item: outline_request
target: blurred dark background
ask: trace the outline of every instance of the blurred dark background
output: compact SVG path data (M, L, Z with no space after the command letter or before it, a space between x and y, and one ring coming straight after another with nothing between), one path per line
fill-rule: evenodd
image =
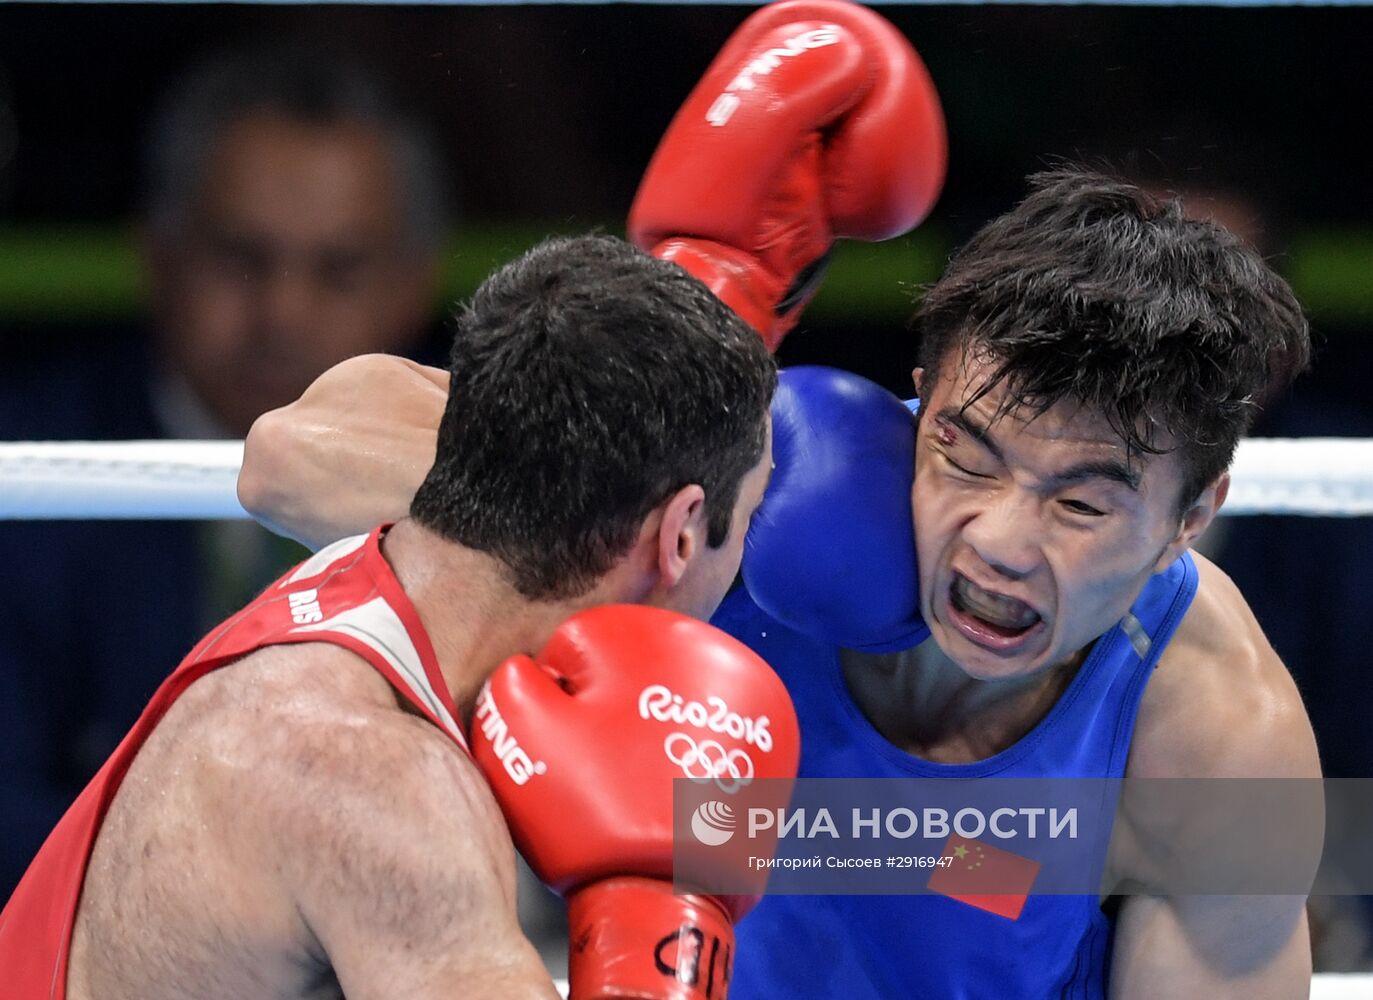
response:
M78 405L83 368L117 396L121 370L101 366L107 348L147 338L147 287L138 240L149 117L168 87L205 54L236 42L288 37L354 53L395 84L407 108L432 124L447 159L456 211L428 338L414 353L431 361L442 356L442 315L492 267L549 232L619 231L641 171L674 111L747 8L707 6L233 6L0 4L0 396L9 376L63 411ZM933 280L948 250L1023 194L1025 175L1067 159L1110 166L1159 188L1184 192L1195 211L1218 214L1259 245L1296 287L1321 341L1314 372L1264 415L1258 433L1373 436L1369 329L1373 326L1373 193L1362 143L1373 101L1373 8L938 6L881 6L922 53L943 99L950 132L950 177L934 216L913 235L876 248L845 246L802 327L785 342L781 360L845 366L906 394L916 345L906 323L921 284ZM204 539L169 540L172 527L0 525L0 563L16 575L0 581L0 768L0 901L43 835L189 641L174 629L163 653L148 653L151 623L180 613L152 592L125 636L76 648L146 588L123 577L136 562L179 560ZM1373 777L1373 672L1361 638L1373 614L1373 590L1364 567L1373 555L1373 519L1224 518L1207 546L1240 583L1308 699L1328 775ZM1317 914L1319 968L1370 967L1373 950L1356 905L1335 902ZM1 436L83 436L14 396L0 399ZM74 592L70 581L108 572L112 598ZM177 628L195 631L211 601L181 612ZM37 592L29 568L46 564L53 591ZM125 552L92 571L89 552ZM131 436L92 416L104 436Z
M707 6L319 6L31 5L0 5L0 238L0 317L11 349L18 330L58 319L126 320L138 311L136 268L118 255L126 224L136 216L147 115L169 83L202 53L238 39L290 35L353 49L396 82L419 114L434 122L448 155L459 217L445 290L460 295L493 263L545 231L619 226L640 173L672 112L747 8ZM1178 184L1237 189L1261 212L1266 243L1305 298L1336 358L1316 376L1358 398L1363 372L1358 333L1373 316L1373 287L1363 266L1373 261L1373 196L1358 149L1373 95L1373 70L1367 57L1373 10L1353 8L1145 8L1135 7L883 6L922 53L944 100L951 136L950 175L941 203L916 238L877 256L873 267L841 264L804 330L790 342L788 357L845 363L897 389L913 352L894 326L908 310L894 277L910 284L931 279L948 247L1022 194L1024 175L1062 158L1106 162ZM846 328L842 340L812 332L832 324ZM1354 281L1336 282L1333 269L1352 269Z

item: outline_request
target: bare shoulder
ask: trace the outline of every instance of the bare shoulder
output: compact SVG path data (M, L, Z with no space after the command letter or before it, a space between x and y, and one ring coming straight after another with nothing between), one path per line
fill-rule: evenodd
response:
M513 903L514 851L499 812L484 780L466 753L429 722L402 708L387 683L352 654L338 647L309 644L279 651L279 658L304 653L308 658L287 667L264 659L251 696L271 724L249 723L244 734L254 741L238 777L252 783L233 798L252 800L264 848L276 853L280 871L306 914L311 900L326 902L331 913L344 898L369 899L369 921L405 925L412 934L416 907L437 907L428 925L435 926L476 902L472 894L496 894L483 905ZM258 713L237 713L240 719L251 719Z
M1302 995L1312 966L1303 906L1320 856L1322 819L1319 781L1133 781L1125 789L1112 832L1108 881L1124 894L1112 956L1111 995L1120 997L1153 996L1269 997ZM1200 579L1197 595L1146 687L1127 766L1127 778L1319 778L1319 762L1309 720L1290 674L1270 646L1237 586L1212 562L1195 555Z
M403 710L390 686L366 663L340 647L311 643L263 649L194 683L168 710L139 752L110 807L88 867L70 965L75 997L299 995L320 977L351 977L347 996L384 996L386 987L443 965L417 959L394 971L375 951L402 940L411 956L438 956L474 980L491 969L517 968L528 984L546 977L515 922L513 848L484 782L462 750L427 722ZM399 995L438 995L413 978ZM453 946L455 938L480 944L484 954ZM369 989L367 976L387 979Z
M1308 717L1290 673L1269 644L1240 590L1220 568L1194 553L1199 575L1198 593L1146 686L1127 770L1131 777L1318 777L1319 763Z
M244 790L243 798L254 798L260 848L270 857L307 930L315 958L329 966L347 996L438 996L457 976L472 985L485 982L500 995L547 995L548 975L519 928L516 913L514 849L497 806L481 774L466 753L430 723L400 707L390 687L370 668L339 647L311 645L309 660L284 671L290 682L257 686L252 697L271 702L272 731L258 730L257 758L250 770L256 793Z

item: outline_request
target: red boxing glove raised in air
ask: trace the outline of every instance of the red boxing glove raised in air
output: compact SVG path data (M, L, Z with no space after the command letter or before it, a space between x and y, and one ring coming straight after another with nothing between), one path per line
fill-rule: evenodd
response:
M719 806L762 779L795 778L800 734L791 701L775 672L747 647L707 624L656 607L601 606L579 613L561 624L537 658L514 656L494 672L478 699L472 729L472 751L507 819L514 841L539 877L569 899L570 995L575 1000L648 997L657 1000L725 1000L733 958L733 923L757 901L754 895L673 894L673 779L692 778L706 787Z
M832 244L839 237L877 241L907 232L929 213L942 185L947 161L947 139L938 97L922 61L904 37L878 13L844 0L787 0L756 11L735 32L676 115L653 156L631 208L627 232L636 245L686 268L756 329L774 351L817 288Z

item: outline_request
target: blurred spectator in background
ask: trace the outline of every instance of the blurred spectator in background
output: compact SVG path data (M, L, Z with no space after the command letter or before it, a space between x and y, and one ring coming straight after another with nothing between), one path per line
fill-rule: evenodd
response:
M10 439L238 438L261 412L295 399L320 372L350 355L378 351L420 355L435 312L440 249L448 233L447 184L431 139L376 79L348 60L304 46L244 49L218 56L191 71L153 120L141 236L153 324L145 339L105 338L46 346L0 371L0 437ZM244 602L302 553L250 522L72 522L0 522L0 816L0 900L5 900L46 833L135 719L155 687L208 627Z
M344 358L370 351L402 352L415 346L434 309L439 250L447 234L446 187L431 142L360 68L303 47L298 50L264 50L222 58L199 69L155 121L149 164L144 247L157 334L159 414L172 423L190 422L199 435L243 437L257 414L294 400L321 371Z

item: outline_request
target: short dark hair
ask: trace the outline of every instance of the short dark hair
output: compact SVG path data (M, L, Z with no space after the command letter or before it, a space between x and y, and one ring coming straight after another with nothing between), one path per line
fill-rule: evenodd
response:
M387 146L405 224L404 233L419 250L437 250L448 235L451 208L444 160L433 134L377 73L353 52L292 38L247 44L216 51L192 66L171 88L151 120L146 154L144 209L154 228L179 226L197 194L216 141L232 124L264 113L304 126L364 125L379 135Z
M1230 464L1239 438L1251 426L1260 400L1287 386L1310 362L1310 330L1292 290L1254 250L1216 223L1186 218L1179 200L1163 199L1101 173L1066 167L1030 177L1031 193L1011 211L987 224L953 256L944 274L926 293L916 317L921 336L920 361L931 381L958 350L982 353L992 361L992 373L968 403L1003 383L1007 390L1002 412L1023 407L1040 414L1060 400L1076 401L1102 413L1132 453L1161 454L1167 435L1179 450L1184 472L1178 510L1184 510Z
M531 599L561 599L582 594L630 548L648 512L686 484L699 483L706 493L707 544L718 547L727 538L742 478L760 459L765 443L767 409L776 383L776 369L759 336L688 272L607 236L549 239L490 276L456 317L449 401L440 425L436 461L412 502L411 513L422 524L449 540L494 555L508 567L517 590Z

